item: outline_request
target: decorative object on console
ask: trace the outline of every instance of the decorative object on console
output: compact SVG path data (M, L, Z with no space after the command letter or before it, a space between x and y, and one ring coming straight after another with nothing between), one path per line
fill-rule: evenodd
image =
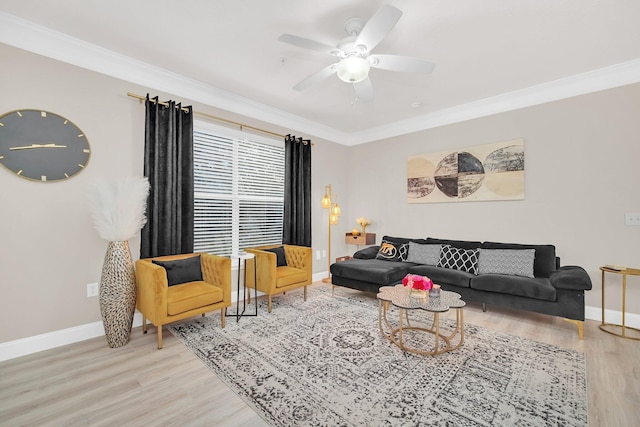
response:
M73 177L85 168L88 164L91 152L88 140L84 133L73 123L64 117L47 111L26 109L25 110L13 111L0 116L0 163L19 177L38 182L49 182L62 181Z
M136 301L135 273L128 242L146 223L146 202L149 192L149 183L146 177L133 177L110 181L102 180L93 183L90 193L90 211L96 230L101 237L109 242L103 265L99 291L99 300L105 333L109 347L114 348L121 347L129 341Z
M524 139L516 139L508 141L471 147L443 152L422 154L409 157L407 164L407 189L408 203L423 203L498 200L516 200L524 198Z
M359 236L361 232L360 231L359 229L355 228L353 228L351 232L351 235L354 236Z
M366 235L366 227L370 225L371 225L371 220L364 217L360 217L356 220L362 229L362 234L365 235Z
M331 189L331 185L327 185L325 188L325 194L321 202L321 207L328 210L328 244L327 248L328 254L328 274L327 278L321 280L325 283L331 283L330 264L331 266L331 226L338 224L338 218L340 215L340 209L338 203L333 199L335 198L337 200L337 195L333 194Z

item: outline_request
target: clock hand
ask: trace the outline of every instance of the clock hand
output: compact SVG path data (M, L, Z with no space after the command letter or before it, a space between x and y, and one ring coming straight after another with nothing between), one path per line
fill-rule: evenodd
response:
M22 150L29 149L48 148L67 148L67 146L65 145L59 145L52 143L48 144L33 144L26 146L10 147L10 150Z

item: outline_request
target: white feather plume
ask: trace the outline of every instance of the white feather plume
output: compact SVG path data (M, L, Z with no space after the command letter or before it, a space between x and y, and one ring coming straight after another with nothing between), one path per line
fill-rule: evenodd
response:
M127 177L114 180L101 179L91 183L89 194L90 203L89 207L94 226L100 237L108 241L126 241L133 237L146 223L146 204L150 186L147 177Z

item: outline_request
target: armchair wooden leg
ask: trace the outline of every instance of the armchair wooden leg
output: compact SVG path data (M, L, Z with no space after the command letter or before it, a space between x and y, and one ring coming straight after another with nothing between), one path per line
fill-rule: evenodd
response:
M307 301L307 286L304 286L304 301Z
M162 349L163 345L162 340L162 331L163 327L162 325L158 325L157 329L158 349Z
M271 313L272 309L272 296L270 295L268 295L268 313Z
M247 287L245 287L246 299L248 304L251 304L251 288Z
M221 309L221 327L224 328L225 326L226 317L225 316L225 308Z
M142 328L143 334L147 334L147 323L146 318L143 314L142 319Z

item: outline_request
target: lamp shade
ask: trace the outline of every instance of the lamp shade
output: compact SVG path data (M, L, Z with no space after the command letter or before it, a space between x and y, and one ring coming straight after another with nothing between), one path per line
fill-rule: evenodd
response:
M362 58L356 56L352 56L344 59L339 62L337 66L337 76L343 81L349 83L357 83L366 79L370 68L370 65L368 61Z

